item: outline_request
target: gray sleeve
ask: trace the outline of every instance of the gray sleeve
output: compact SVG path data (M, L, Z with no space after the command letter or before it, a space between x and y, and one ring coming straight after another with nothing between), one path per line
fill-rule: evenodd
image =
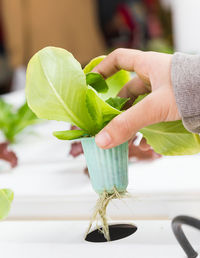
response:
M175 53L172 58L171 76L173 88L179 112L181 116L184 125L187 130L196 133L200 133L200 55L191 55L179 53Z

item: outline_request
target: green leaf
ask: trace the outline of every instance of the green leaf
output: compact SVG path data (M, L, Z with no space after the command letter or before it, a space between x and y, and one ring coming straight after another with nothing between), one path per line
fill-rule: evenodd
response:
M9 189L0 189L0 219L2 219L6 218L10 210L11 204L13 200L14 195L12 191Z
M18 110L16 114L16 121L15 123L20 127L24 127L20 125L18 124L21 123L25 121L31 121L31 123L37 119L36 116L31 110L28 106L26 102L18 109Z
M108 91L108 87L106 82L102 76L103 75L101 75L97 73L87 73L86 76L86 80L87 84L94 88L97 92L102 93L104 93Z
M48 47L41 50L32 57L28 65L27 71L26 90L27 102L30 107L38 117L53 120L70 122L77 126L90 135L95 135L104 125L105 121L108 117L112 118L120 113L120 112L103 101L96 91L86 84L86 77L80 65L73 55L64 49L52 47ZM102 111L98 114L100 109Z
M28 65L27 71L26 90L27 102L30 107L38 117L53 120L70 122L76 125L86 131L93 132L94 130L93 124L87 110L85 100L87 89L86 80L80 64L73 56L73 55L64 49L52 47L46 47L35 54L31 59Z
M200 152L200 139L199 135L191 133L185 129L181 121L179 120L180 121L166 122L159 123L152 125L148 126L140 130L140 131L147 140L147 143L151 145L156 152L161 154L164 155L190 155L195 154Z
M124 71L125 70L120 70L120 71L116 73L112 76L105 80L108 86L108 91L104 93L101 93L100 95L103 100L106 100L111 97L116 97L119 92L124 85L131 79L130 72ZM84 69L84 73L86 74L92 71L94 67L98 65L105 57L106 56L100 56L93 59L86 65Z
M106 57L105 55L101 55L103 56L99 56L94 58L85 66L83 70L85 74L89 73L90 72Z
M13 107L9 104L5 102L1 97L0 100L0 128L1 130L4 134L5 136L12 128L11 123L15 117L13 111Z
M110 99L106 100L106 104L107 103L113 107L119 110L123 110L122 109L127 102L128 100L129 102L130 98L126 98L116 97L114 98L108 98Z
M131 79L130 73L126 71L122 70L121 70L115 74L107 79L106 81L109 88L108 92L103 95L102 98L105 100L109 98L109 97L113 97L117 96L120 91L125 84Z
M15 136L19 133L26 127L29 125L34 124L37 120L35 115L29 108L27 104L28 103L23 104L18 110L14 109L13 106L7 103L2 99L0 99L0 111L1 109L0 116L0 129L3 133L5 137L9 142L13 142L15 140Z
M191 133L185 129L183 125L181 120L177 120L179 121L165 122L159 123L148 126L141 129L140 131L146 139L148 144L152 146L155 151L163 155L190 155L195 154L200 152L200 139L199 135ZM135 101L134 105L136 104L146 97L149 94L140 95Z
M99 131L101 129L103 122L103 114L101 106L101 104L97 95L94 90L90 89L88 89L86 96L86 100L87 108L91 118L93 121L95 125L96 129L96 131Z
M87 93L86 100L88 111L96 126L97 131L99 131L104 127L106 123L113 119L115 116L120 114L121 112L107 103L102 100L92 88L90 89L88 89Z
M133 104L134 105L141 101L143 99L149 94L147 93L142 95L141 95L137 97Z
M17 111L15 114L14 118L11 122L10 130L7 132L6 136L9 141L12 142L14 141L16 135L18 134L28 126L36 123L38 120L35 115L30 109L27 104L28 103L24 103Z
M57 131L53 132L53 135L59 139L62 140L71 140L75 139L80 138L87 135L87 133L85 131L81 130L68 130L66 131Z

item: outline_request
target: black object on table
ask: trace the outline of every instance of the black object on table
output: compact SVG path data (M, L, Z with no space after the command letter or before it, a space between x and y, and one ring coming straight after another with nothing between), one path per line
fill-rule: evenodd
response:
M189 258L195 258L199 255L198 254L194 249L188 240L183 231L182 226L184 225L188 225L195 228L200 230L200 220L192 217L188 216L181 215L174 218L172 222L172 229L174 233L177 240Z

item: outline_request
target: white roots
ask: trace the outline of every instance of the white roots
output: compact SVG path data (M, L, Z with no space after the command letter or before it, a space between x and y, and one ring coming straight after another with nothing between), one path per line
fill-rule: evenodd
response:
M120 199L126 195L126 192L120 193L118 192L116 188L114 188L112 194L109 194L109 193L105 191L101 194L100 194L95 207L94 212L91 218L90 222L86 235L88 234L91 228L94 221L96 221L97 226L98 230L102 232L104 236L107 241L110 241L109 227L108 225L106 213L106 209L109 203L112 199ZM100 227L98 224L98 223L99 219L101 223L101 229Z

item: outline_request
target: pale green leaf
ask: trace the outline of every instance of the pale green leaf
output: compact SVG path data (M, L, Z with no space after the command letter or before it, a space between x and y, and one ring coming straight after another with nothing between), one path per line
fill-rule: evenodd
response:
M103 55L101 56L99 56L94 58L85 66L83 70L85 74L86 74L92 71L94 68L95 67L107 56Z
M136 98L133 104L134 105L141 101L143 99L149 94L147 92L146 94L140 95Z
M106 81L109 88L108 92L104 94L102 94L103 96L101 97L105 100L109 98L109 97L113 97L117 96L120 91L125 84L131 79L130 73L126 71L122 70L121 70L115 74L107 79Z
M53 135L57 138L61 140L71 140L80 138L87 135L88 134L84 131L82 130L68 130L64 131L57 131L53 132Z
M96 126L97 131L100 131L107 122L111 120L117 115L121 113L120 111L114 108L102 100L93 89L88 89L86 98L87 108L88 106L88 111Z
M190 155L195 154L200 152L200 139L199 135L191 133L192 132L187 131L183 125L181 120L177 120L179 121L165 122L159 123L148 126L141 129L140 131L146 139L148 144L150 144L156 152L165 155ZM135 100L134 105L136 104L149 94L145 94L141 95Z
M195 154L200 152L200 139L199 135L191 133L185 129L181 121L179 120L180 121L166 122L159 123L152 125L148 126L140 130L140 131L147 140L147 143L150 144L155 151L163 155L190 155Z
M100 93L104 93L108 91L108 87L106 82L102 76L103 75L101 75L97 73L87 73L86 76L86 83L96 90L96 91Z
M52 47L48 47L41 50L32 57L28 65L27 71L26 92L27 100L28 104L38 117L52 120L65 121L70 122L74 124L90 135L94 135L103 128L104 124L110 119L119 114L120 112L103 101L96 91L86 84L86 77L80 65L73 55L64 49Z
M96 131L98 131L100 130L103 123L103 116L102 112L101 105L98 100L99 98L92 89L88 89L86 96L86 102L88 111L95 125L96 129Z
M7 217L10 210L11 204L13 200L14 195L12 191L9 189L0 189L0 219L3 219Z
M27 72L26 93L28 104L38 117L53 120L70 122L74 124L85 131L90 132L94 131L93 123L88 113L85 101L87 89L85 75L82 70L79 62L74 58L72 54L65 50L60 48L50 47L46 47L35 54L31 59L28 65Z
M121 89L131 78L130 72L124 71L125 70L121 70L115 74L107 79L106 82L109 88L107 92L99 94L103 100L106 100L111 97L116 97L119 92ZM100 63L105 57L106 56L100 56L93 59L86 65L84 69L84 73L86 74L92 71L92 69Z
M106 100L106 104L107 103L113 107L119 110L123 110L122 109L127 102L128 100L129 102L130 98L126 98L117 97L113 98L110 98Z

